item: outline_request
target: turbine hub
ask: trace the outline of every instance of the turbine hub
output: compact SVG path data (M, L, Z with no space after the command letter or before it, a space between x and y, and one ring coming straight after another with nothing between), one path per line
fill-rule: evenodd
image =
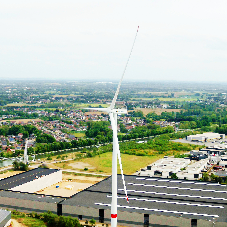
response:
M127 114L127 109L114 109L110 110L111 113L122 114Z

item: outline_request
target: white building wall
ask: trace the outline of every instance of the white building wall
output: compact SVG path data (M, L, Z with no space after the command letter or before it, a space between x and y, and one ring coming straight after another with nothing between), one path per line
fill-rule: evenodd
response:
M190 141L205 141L205 139L209 140L207 141L215 139L225 138L225 135L224 134L214 133L208 132L206 133L193 135L187 136L187 140Z
M16 191L32 193L39 191L54 184L59 183L61 180L62 182L62 170L60 170L58 171L44 176L39 178L35 178L34 180L13 188L11 188L12 191Z

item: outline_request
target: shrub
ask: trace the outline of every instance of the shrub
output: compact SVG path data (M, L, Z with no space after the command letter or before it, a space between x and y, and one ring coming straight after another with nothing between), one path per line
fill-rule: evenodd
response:
M93 226L96 222L93 218L89 221L92 226Z
M21 212L17 211L18 210L14 210L13 209L12 214L16 215L20 215Z
M172 173L171 178L172 179L178 179L177 175L175 174L177 173Z
M14 161L13 164L13 169L15 170L28 171L28 165L22 162L20 162Z

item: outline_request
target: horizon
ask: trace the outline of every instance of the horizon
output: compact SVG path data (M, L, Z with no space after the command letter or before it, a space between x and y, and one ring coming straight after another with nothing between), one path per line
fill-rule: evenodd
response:
M11 79L0 78L1 80L0 84L1 84L5 81L9 82L26 81L31 82L29 81L50 82L87 82L104 83L102 84L109 83L119 83L119 80L115 79L116 80L105 79L107 80L91 79L49 79L39 78L41 79L33 78L9 78ZM227 81L188 81L184 80L180 81L174 80L144 80L146 79L141 80L137 79L139 80L132 79L134 80L127 79L123 79L122 83L147 83L145 82L154 83L185 83L194 84L192 83L198 84L202 83L209 84L227 84Z

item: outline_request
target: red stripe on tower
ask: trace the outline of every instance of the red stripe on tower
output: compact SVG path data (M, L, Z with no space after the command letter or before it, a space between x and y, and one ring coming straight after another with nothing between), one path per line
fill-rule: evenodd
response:
M111 218L117 218L117 214L111 214Z

